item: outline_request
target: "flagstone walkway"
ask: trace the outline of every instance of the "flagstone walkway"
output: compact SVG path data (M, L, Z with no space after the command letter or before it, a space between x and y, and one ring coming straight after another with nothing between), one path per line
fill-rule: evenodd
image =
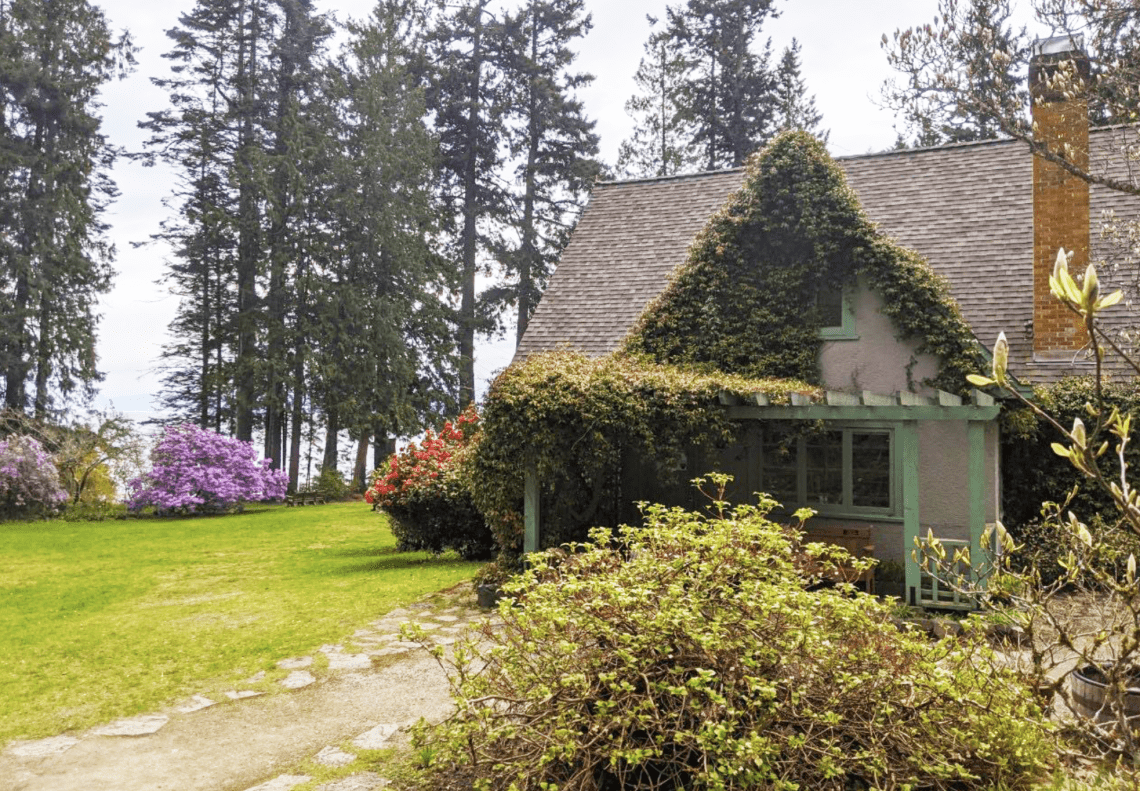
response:
M311 655L281 659L277 666L290 672L276 683L282 690L277 694L265 693L264 671L222 696L196 695L166 710L109 723L81 733L68 733L35 741L13 742L0 753L0 791L288 791L313 779L302 772L306 762L329 767L349 767L349 774L317 786L318 791L371 791L389 785L388 779L369 771L350 772L352 764L362 764L356 751L381 749L406 743L406 727L423 717L438 721L452 708L446 677L434 659L416 644L402 641L398 633L401 623L412 620L426 629L433 644L451 646L469 623L488 616L476 608L466 583L443 595L393 611L338 644L318 647ZM313 659L318 653L327 658L327 669Z

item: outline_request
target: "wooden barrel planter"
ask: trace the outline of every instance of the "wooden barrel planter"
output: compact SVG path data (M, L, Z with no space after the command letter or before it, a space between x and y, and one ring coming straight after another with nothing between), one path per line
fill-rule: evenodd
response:
M1106 689L1102 674L1091 665L1075 669L1070 676L1070 686L1075 714L1102 722L1114 720L1115 718L1105 705ZM1140 716L1140 687L1129 687L1125 692L1123 704L1126 716L1131 721Z

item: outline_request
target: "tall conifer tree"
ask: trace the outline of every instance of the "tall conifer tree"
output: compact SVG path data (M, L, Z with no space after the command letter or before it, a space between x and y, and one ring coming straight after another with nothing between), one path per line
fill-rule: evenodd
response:
M202 0L179 19L179 26L168 33L175 46L163 56L171 62L171 76L151 80L168 94L172 107L150 113L140 126L150 131L148 164L158 155L180 173L172 197L178 213L164 222L157 236L170 244L174 251L164 280L181 301L169 329L173 339L163 350L164 385L161 400L175 415L216 431L232 430L234 415L233 366L236 346L232 328L236 311L236 192L230 179L237 141L227 102L235 63L238 5L232 0Z
M95 355L96 299L110 287L113 248L103 235L106 227L100 216L117 192L108 172L117 152L100 130L98 91L133 64L133 49L127 37L113 38L103 12L86 0L6 0L0 3L0 304L0 373L3 377L5 406L22 411L31 406L36 416L44 417L53 403L53 391L66 396L79 387L90 388L99 378ZM29 383L34 388L30 405L28 395Z
M795 38L785 50L778 65L775 76L774 98L776 105L776 130L781 132L786 131L805 131L826 142L828 138L828 132L819 128L823 116L815 106L815 98L809 94L801 73L800 45Z
M422 21L415 4L404 0L381 0L366 23L350 25L351 40L342 58L329 70L327 106L336 114L327 127L338 143L329 171L330 183L322 225L330 230L327 250L316 262L319 277L313 283L315 393L327 423L325 465L337 463L336 435L345 428L364 450L373 435L378 446L387 446L390 437L418 432L428 415L455 408L454 312L448 301L456 283L454 266L432 249L437 225L433 191L435 142L427 128L424 90L417 75L423 72Z
M617 170L625 177L662 177L699 168L699 152L694 144L695 133L692 122L686 114L684 102L688 67L676 41L663 31L654 31L644 45L645 53L634 76L638 91L625 105L626 112L635 120L634 132L619 147ZM652 28L658 20L650 16L648 20Z
M710 170L728 166L741 166L749 154L761 147L773 133L775 120L774 81L770 66L770 43L760 44L758 38L763 23L772 13L772 0L689 0L685 5L668 9L669 33L684 54L688 67L685 98L686 111L695 127L694 143L702 149L705 168Z
M503 62L506 55L503 23L489 11L490 0L467 0L455 6L445 5L432 30L429 55L433 64L427 104L435 119L435 130L439 140L439 192L444 213L453 218L447 255L455 262L459 275L459 305L457 335L459 359L459 401L461 407L475 400L474 347L476 332L493 328L493 310L477 295L477 276L503 248L495 225L508 214L508 197L501 181L503 126L507 103L504 84Z
M291 370L288 318L296 290L297 269L307 254L300 220L308 205L308 188L313 176L308 165L315 148L325 144L328 132L313 116L319 113L313 91L318 82L323 43L332 31L324 18L314 13L312 0L278 0L282 21L280 34L273 45L270 63L273 75L272 109L268 117L269 150L265 165L269 182L265 242L268 275L264 303L266 333L260 401L264 408L264 454L275 470L283 467L289 378Z
M505 63L511 89L508 141L513 159L519 163L515 171L517 189L512 225L519 241L501 257L514 283L509 299L518 309L516 343L520 341L546 281L566 240L590 183L600 169L595 159L599 141L574 92L592 81L594 76L570 71L576 55L571 45L590 29L590 16L584 12L584 0L528 0L517 14L507 19L508 53L513 55Z

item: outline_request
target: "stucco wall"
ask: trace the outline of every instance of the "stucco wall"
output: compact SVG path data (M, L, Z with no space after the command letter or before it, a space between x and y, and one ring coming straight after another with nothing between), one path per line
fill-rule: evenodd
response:
M830 389L852 392L868 391L885 394L912 389L912 383L916 393L930 394L930 390L920 387L921 382L936 375L938 371L938 359L930 354L917 355L915 350L919 344L918 340L899 341L890 318L881 312L884 303L877 293L865 287L861 279L859 286L851 297L854 301L856 339L827 341L823 345L820 355L821 378L824 386ZM911 367L911 381L907 376L907 366L913 357L918 361Z

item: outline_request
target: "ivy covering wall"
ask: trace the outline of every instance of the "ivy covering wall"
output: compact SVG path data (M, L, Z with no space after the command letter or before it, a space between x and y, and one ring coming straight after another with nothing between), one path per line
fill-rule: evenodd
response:
M617 355L593 358L566 350L535 355L508 368L493 384L484 404L481 432L465 465L476 506L487 518L501 547L513 556L522 550L523 526L521 510L526 469L534 463L543 488L543 546L557 546L569 540L584 540L586 528L612 522L612 491L625 452L658 462L660 475L686 485L671 464L686 448L720 445L732 439L734 428L718 401L721 391L744 395L761 392L775 403L787 403L792 392L820 395L814 387L796 380L754 379L714 372L703 374Z
M935 354L943 362L939 375L930 384L952 392L966 392L965 375L985 368L981 350L949 293L948 285L920 258L879 233L865 215L843 173L818 140L802 132L783 134L748 162L743 187L712 218L694 242L687 262L678 268L664 292L647 307L626 340L626 350L657 362L758 377L788 377L819 383L820 317L814 301L821 288L854 284L861 274L868 286L881 295L901 340L919 339L918 352Z

